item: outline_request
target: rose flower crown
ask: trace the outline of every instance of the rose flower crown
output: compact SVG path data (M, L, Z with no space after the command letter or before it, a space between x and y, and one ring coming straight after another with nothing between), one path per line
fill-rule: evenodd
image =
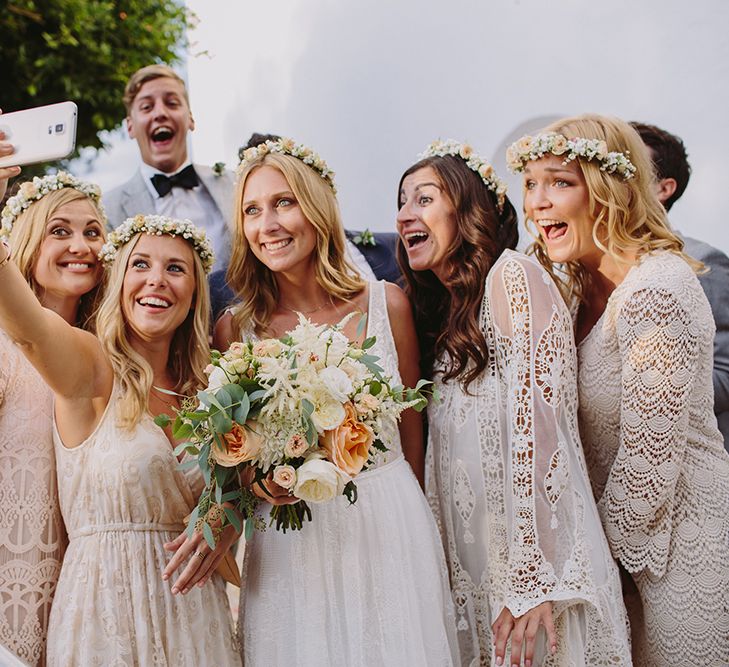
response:
M156 215L139 215L127 219L109 235L107 242L103 245L98 258L108 266L115 261L119 248L131 240L136 234L143 233L160 236L164 234L182 237L190 243L199 256L206 274L211 272L214 262L214 253L204 230L195 226L190 220L182 220Z
M326 182L336 195L336 189L334 181L334 173L320 156L305 145L296 143L292 138L281 138L275 141L268 140L258 145L245 150L237 170L238 176L249 163L270 153L278 153L292 156L302 161L316 171Z
M564 156L563 165L567 165L571 161L580 158L590 161L597 160L600 164L600 170L609 174L618 173L624 180L628 180L634 176L636 168L629 159L629 152L610 152L604 140L582 138L578 137L570 139L559 133L545 133L533 137L526 134L508 148L506 154L506 159L509 169L514 173L522 172L527 162L540 159L546 154L550 153L556 156Z

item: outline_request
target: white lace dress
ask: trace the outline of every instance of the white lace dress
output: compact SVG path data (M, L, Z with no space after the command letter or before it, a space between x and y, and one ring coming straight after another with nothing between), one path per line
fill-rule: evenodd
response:
M626 597L633 630L634 657L637 665L729 665L729 460L714 416L712 374L714 325L710 307L695 275L683 259L666 251L645 255L614 291L601 318L579 347L580 426L593 488L612 553L632 575L640 595Z
M415 477L402 454L397 428L393 428L388 451L374 468L357 476L358 500L352 507L343 496L330 503L312 506L312 520L299 531L279 532L272 528L256 534L246 546L240 609L240 627L245 667L372 667L448 666L458 664L453 613L443 552L433 518ZM387 373L399 380L397 357L386 309L384 283L370 283L368 336L378 337L374 349ZM268 520L269 504L262 505L262 516Z
M171 557L162 545L178 536L184 528L182 521L195 506L204 483L197 468L181 472L167 437L148 415L131 433L116 427L116 387L105 413L92 435L76 448L66 449L54 429L61 507L69 536L69 545L65 555L49 625L48 646L48 666L56 667L128 666L133 667L230 667L241 664L223 580L215 575L203 588L194 587L185 595L171 595L171 581L162 581L162 571Z
M59 506L52 435L52 393L37 372L4 332L0 331L0 643L28 664L44 665L48 618L66 544L66 537Z
M602 530L588 481L577 425L576 355L569 312L551 278L535 260L507 249L488 274L480 321L491 354L487 368L465 393L458 381L444 382L436 375L443 401L429 410L429 443L426 471L428 496L441 529L450 567L462 666L492 665L494 659L491 626L505 605L517 617L544 601L553 601L559 653L549 657L543 630L538 637L534 664L573 666L630 665L630 654L627 625L618 572Z

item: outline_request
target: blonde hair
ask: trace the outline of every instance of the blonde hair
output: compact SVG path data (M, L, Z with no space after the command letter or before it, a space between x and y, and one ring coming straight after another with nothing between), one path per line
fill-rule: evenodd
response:
M327 183L318 173L297 158L285 154L269 153L246 164L240 173L235 196L235 222L233 252L227 274L227 280L240 302L233 315L234 330L239 331L253 323L255 334L263 334L275 309L278 298L278 289L275 276L252 252L244 233L243 196L247 179L253 171L263 166L270 166L280 171L286 179L306 219L313 226L316 233L316 250L315 280L326 292L336 298L350 300L365 287L365 283L353 267L348 263L345 253L346 241L336 197Z
M130 241L120 248L117 256L109 271L108 285L97 316L97 336L111 363L121 394L117 415L120 428L131 429L140 421L149 408L149 394L152 388L153 372L146 360L134 350L128 339L127 326L122 307L123 284L130 256L142 234L136 234ZM168 366L175 383L173 390L188 397L207 383L204 369L209 361L209 349L208 338L210 301L206 276L200 257L193 251L194 274L196 285L193 307L185 320L176 330L170 348Z
M100 221L104 218L97 205L91 197L73 188L63 188L50 192L21 212L15 221L10 235L11 257L38 298L42 298L42 289L35 280L34 272L41 245L46 236L46 225L59 208L71 202L85 200L89 202L97 213ZM90 331L94 331L96 311L103 293L106 274L103 270L98 284L80 298L76 325ZM101 221L102 237L105 231Z
M683 240L673 232L668 223L665 210L654 191L655 172L648 150L638 134L629 124L619 119L590 114L558 120L543 131L560 133L569 139L578 137L606 141L609 150L625 153L636 167L635 176L627 180L600 170L599 162L579 159L575 161L583 174L588 191L590 216L594 222L592 235L596 246L622 264L628 261L626 257L633 253L639 256L657 250L665 250L683 257L698 273L704 265L683 253ZM555 267L549 258L544 241L537 233L530 250L555 279L564 295L584 301L589 282L589 274L579 261L567 262L560 267Z
M153 64L142 68L136 71L130 78L125 88L123 96L123 102L128 115L131 110L133 102L143 85L149 81L161 78L167 78L175 80L182 84L183 94L189 110L190 106L188 94L184 80L169 66L162 64Z

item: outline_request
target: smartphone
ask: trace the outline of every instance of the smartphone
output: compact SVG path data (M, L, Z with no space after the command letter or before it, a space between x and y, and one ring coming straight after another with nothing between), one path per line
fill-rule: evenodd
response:
M67 157L74 151L76 136L77 106L73 101L59 103L0 115L0 130L5 133L4 141L14 145L15 152L11 155L0 158L0 167L19 165L19 166L62 159Z

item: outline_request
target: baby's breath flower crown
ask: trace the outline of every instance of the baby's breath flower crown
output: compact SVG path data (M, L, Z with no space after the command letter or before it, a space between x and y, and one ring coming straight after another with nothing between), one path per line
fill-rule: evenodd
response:
M468 167L478 174L488 189L496 194L499 210L503 211L507 188L506 184L497 177L492 166L486 159L474 152L472 146L450 139L445 141L437 140L430 144L418 157L422 159L430 157L443 157L449 155L463 159Z
M204 230L197 227L189 220L184 219L180 220L158 215L139 215L127 219L117 228L109 234L107 242L103 245L98 258L108 266L116 259L119 248L127 243L136 235L142 233L160 236L165 234L182 237L190 243L201 259L203 267L206 273L210 273L214 263L214 254Z
M100 223L106 228L107 221L101 201L101 190L97 185L81 180L64 171L59 172L41 177L34 177L32 181L28 181L21 184L18 192L8 199L2 210L0 229L0 236L10 236L14 224L18 216L25 210L51 192L65 188L73 188L91 198L100 212Z
M281 138L276 141L268 140L258 145L245 150L236 174L240 175L243 169L251 162L269 153L279 153L289 155L299 159L316 171L327 183L335 194L334 172L330 170L326 162L317 154L302 144L297 144L292 138Z
M510 170L515 173L523 171L527 162L540 159L546 154L550 153L556 156L564 156L563 165L567 165L570 161L580 158L590 161L597 160L600 164L600 170L610 174L616 173L621 176L624 180L628 180L634 176L636 168L629 159L629 150L625 153L609 151L607 144L604 140L579 138L568 139L560 133L546 133L532 137L527 134L514 143L507 149L506 158L507 164Z

